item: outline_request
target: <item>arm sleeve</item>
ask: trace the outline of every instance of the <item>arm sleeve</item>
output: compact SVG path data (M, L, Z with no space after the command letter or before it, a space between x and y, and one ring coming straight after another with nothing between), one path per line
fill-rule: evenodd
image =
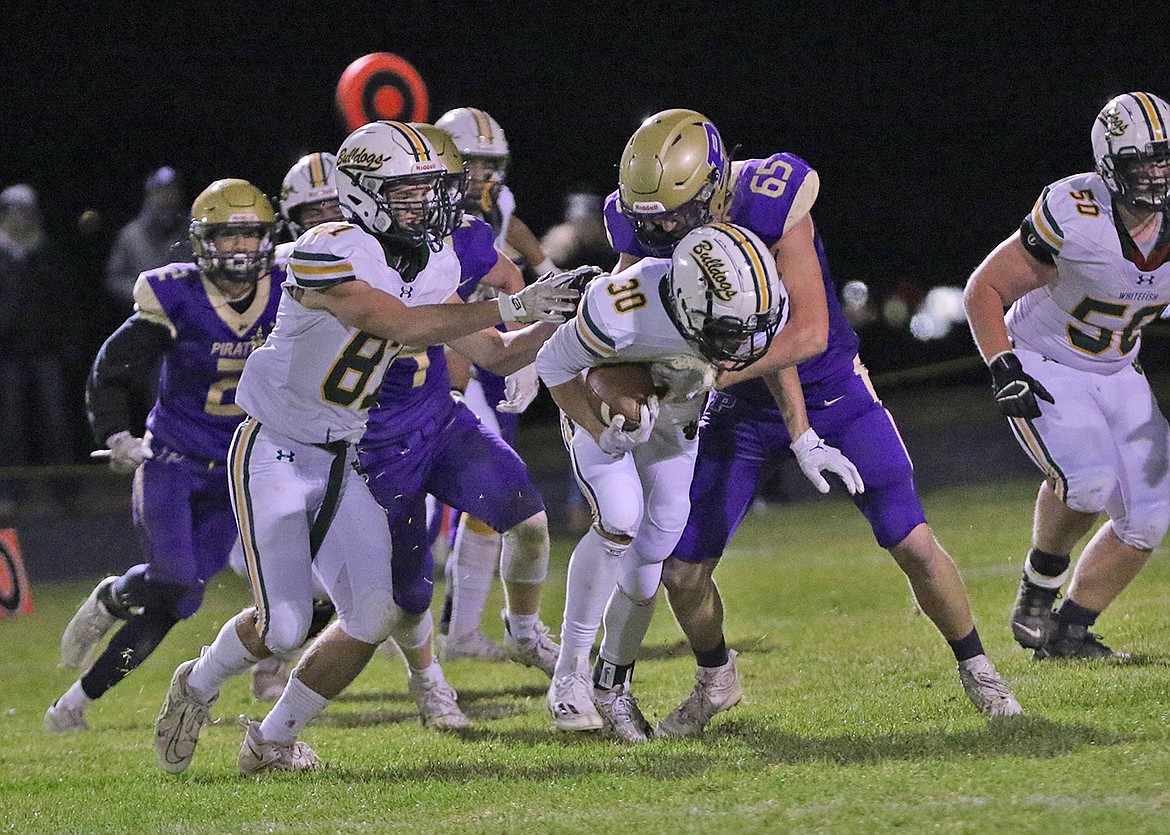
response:
M1030 212L1021 223L1021 240L1026 250L1034 257L1043 263L1052 264L1056 255L1060 253L1064 244L1064 233L1058 221L1053 204L1053 195L1051 186L1045 188Z
M168 352L174 343L174 338L166 327L136 314L130 318L104 342L93 364L86 386L86 405L88 418L96 441L101 445L111 435L131 428L142 421L132 413L131 405L135 400L135 396L147 388L160 358Z
M571 321L561 325L553 335L540 349L536 358L536 368L538 375L546 386L552 387L566 383L585 369L597 363L595 356L589 352L581 342L575 322Z

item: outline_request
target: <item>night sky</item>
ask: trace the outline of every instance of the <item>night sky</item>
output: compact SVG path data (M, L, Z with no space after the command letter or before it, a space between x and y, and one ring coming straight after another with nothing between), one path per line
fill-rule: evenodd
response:
M41 190L53 229L62 239L76 236L75 218L86 207L100 211L107 225L88 243L93 254L137 211L144 175L163 162L180 168L191 196L215 177L243 176L274 195L285 171L304 151L335 150L346 133L332 102L337 77L352 60L371 51L394 51L416 65L430 89L432 120L452 106L475 105L492 112L506 130L514 156L509 176L522 216L539 234L562 217L561 192L580 181L606 192L615 186L614 166L629 135L645 115L670 106L688 106L709 115L741 158L788 150L805 157L821 174L823 192L813 214L824 234L837 282L860 277L879 287L901 281L960 284L988 250L1014 228L1045 184L1091 167L1089 132L1096 111L1112 94L1141 88L1170 98L1170 53L1165 4L1116 3L1124 12L1104 15L1105 4L1047 3L940 6L932 3L828 4L769 2L703 6L683 3L449 4L406 2L323 4L158 4L145 16L114 4L37 4L8 0L0 33L0 185L24 180Z

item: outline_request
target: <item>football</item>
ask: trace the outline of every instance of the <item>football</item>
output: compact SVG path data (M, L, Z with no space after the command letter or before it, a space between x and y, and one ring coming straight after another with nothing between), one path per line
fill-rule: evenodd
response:
M629 429L639 425L640 409L656 391L649 364L641 363L620 363L594 367L587 372L586 382L593 399L594 412L605 425L609 425L611 418L619 413L625 417L625 428Z

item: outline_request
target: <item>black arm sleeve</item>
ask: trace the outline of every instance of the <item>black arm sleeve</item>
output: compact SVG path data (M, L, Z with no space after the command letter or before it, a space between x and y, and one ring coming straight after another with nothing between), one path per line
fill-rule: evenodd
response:
M1053 250L1039 237L1034 228L1030 216L1026 216L1021 224L1020 231L1021 240L1026 251L1037 260L1045 264L1051 265L1055 263Z
M144 392L151 388L151 376L155 374L158 362L173 347L174 339L166 327L133 315L104 342L94 361L86 384L86 405L89 422L97 443L104 444L108 437L120 431L131 431L142 424L143 416L134 414L136 403L141 408Z

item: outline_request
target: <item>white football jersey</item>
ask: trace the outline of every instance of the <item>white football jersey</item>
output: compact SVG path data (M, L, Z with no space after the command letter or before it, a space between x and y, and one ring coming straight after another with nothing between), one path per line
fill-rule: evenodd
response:
M443 303L454 293L459 281L458 259L447 244L439 253L432 253L427 265L412 282L405 282L398 271L388 266L378 239L353 224L338 222L319 225L302 234L288 258L288 273L273 330L264 345L250 355L240 380L235 401L250 415L277 432L304 443L355 442L363 435L368 410L373 404L387 367L402 346L345 325L326 311L306 308L290 296L290 289L320 290L347 280L361 280L411 306Z
M1139 250L1114 214L1110 194L1099 175L1085 172L1059 181L1045 188L1020 230L1025 247L1034 252L1051 255L1058 270L1058 279L1054 284L1031 291L1013 303L1007 315L1008 332L1015 344L1074 368L1108 375L1130 365L1138 355L1142 327L1160 317L1170 300L1170 224L1165 223L1148 255Z
M711 386L715 375L706 372L712 367L695 346L683 337L667 314L659 287L672 266L669 258L644 258L620 273L600 276L589 284L582 296L576 317L560 326L538 353L536 365L539 376L550 387L567 382L590 367L619 363L649 363L657 381L670 380L688 390L669 391L662 398L664 415L669 415L675 423L696 419L705 404L704 395ZM678 371L686 369L695 373L679 375Z

